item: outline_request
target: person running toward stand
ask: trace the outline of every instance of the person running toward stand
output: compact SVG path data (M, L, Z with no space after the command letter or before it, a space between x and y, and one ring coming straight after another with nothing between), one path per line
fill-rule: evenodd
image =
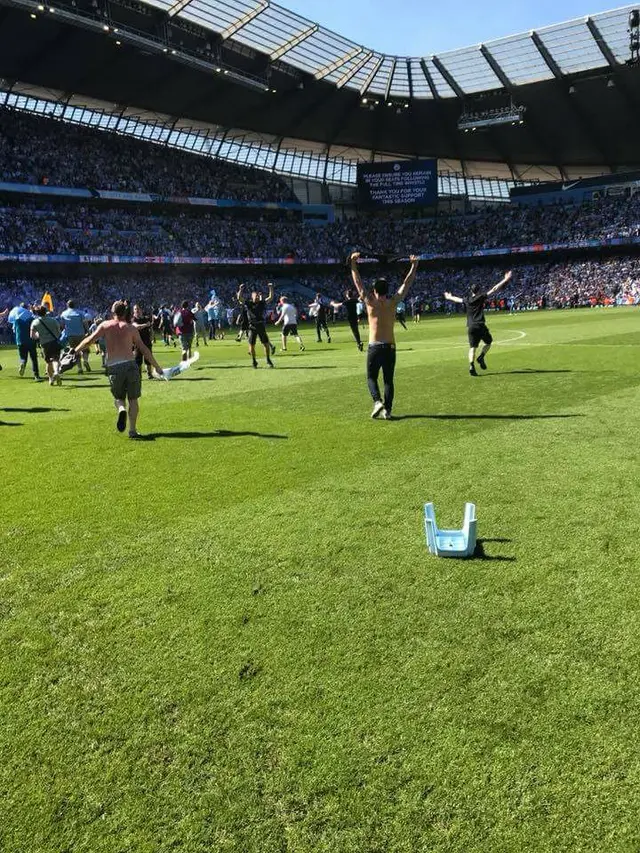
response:
M31 362L34 380L38 382L43 381L40 377L36 342L30 335L31 326L35 315L22 304L11 309L8 315L8 321L13 328L15 340L19 356L19 376L24 376L28 357Z
M421 319L422 309L422 302L420 297L416 296L413 301L412 308L413 319L414 323L420 323Z
M43 306L34 308L33 313L37 316L31 325L30 334L32 339L39 340L45 361L50 385L62 384L59 368L59 361L62 348L60 340L60 327L55 317L47 315L47 309Z
M458 297L447 291L443 296L449 301L463 305L467 315L467 325L469 345L469 372L471 376L478 376L474 362L476 358L476 350L479 344L483 341L483 347L477 361L482 370L487 370L485 358L491 346L493 339L485 321L484 309L487 299L499 290L511 280L513 271L508 271L500 282L487 291L476 285L472 285L469 296L465 299Z
M106 368L106 346L103 337L95 341L95 354L100 356L103 370ZM88 329L90 335L93 333L103 321L102 317L96 316Z
M363 345L361 340L358 322L358 306L359 302L352 289L346 289L344 298L342 302L332 302L331 304L336 310L343 306L346 310L348 323L359 351L363 351Z
M396 307L396 319L405 330L407 330L406 319L406 307L404 301L399 301Z
M251 294L251 300L246 300L243 294L244 284L240 285L237 295L238 302L245 307L247 316L249 351L254 369L258 367L255 347L258 337L265 348L266 362L270 369L274 367L271 356L275 350L267 335L265 321L265 311L267 304L273 300L274 293L273 284L269 283L268 295L266 301L261 293L254 289Z
M68 344L72 349L83 339L86 334L86 326L83 314L75 308L75 304L73 300L68 300L67 307L60 315L61 324L66 334L66 340ZM89 351L82 353L82 359L78 359L78 374L82 374L85 371L90 374L91 370L89 363Z
M310 311L314 311L310 316L315 316L316 322L317 343L322 343L321 333L324 329L327 338L327 342L331 344L331 338L327 323L327 307L320 293L317 293L315 301L309 305Z
M361 253L355 252L350 256L351 272L354 284L367 310L369 325L369 343L367 357L367 379L370 392L374 402L372 418L382 417L386 420L391 420L394 394L394 375L396 360L396 353L394 327L397 303L404 299L416 277L419 261L419 257L410 255L411 267L396 295L389 298L389 285L385 278L376 278L371 292L365 292L357 263ZM384 386L384 403L381 398L378 383L379 370L382 370Z
M287 297L283 296L280 301L280 315L274 324L277 326L281 323L283 324L282 333L282 351L286 353L287 349L286 343L288 335L293 335L296 339L299 345L300 351L306 351L301 337L298 331L298 313L296 308L293 304L289 303Z
M195 324L195 318L189 307L188 301L184 301L180 309L176 314L176 331L179 337L182 353L182 361L186 361L191 358Z
M142 341L150 352L152 352L152 317L145 314L142 308L139 304L134 304L133 309L132 324L138 331ZM140 350L136 348L135 353L135 360L139 370L142 372L142 365L144 361L148 378L153 379L152 365L149 359L145 358Z
M91 334L83 339L75 349L76 353L81 352L101 337L105 339L107 355L107 371L115 406L118 412L116 427L119 432L124 432L127 424L127 412L126 403L128 399L129 438L134 439L142 438L136 428L139 409L138 401L141 394L141 372L133 356L133 350L139 351L147 362L151 364L162 378L162 369L151 352L142 340L139 331L131 324L125 321L127 308L124 302L118 301L112 305L112 319L104 322Z
M193 314L195 319L195 338L196 346L197 348L201 337L205 346L208 346L207 338L208 332L208 318L207 311L203 309L199 302L196 302L194 308Z

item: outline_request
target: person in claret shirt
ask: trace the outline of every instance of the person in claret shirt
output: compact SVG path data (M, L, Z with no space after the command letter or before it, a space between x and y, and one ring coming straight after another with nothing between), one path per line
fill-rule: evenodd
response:
M512 277L512 271L508 271L502 280L487 291L474 284L466 300L446 291L443 296L449 301L463 305L467 315L467 325L469 345L469 372L471 376L478 376L474 363L476 359L476 349L482 341L483 347L477 361L482 370L487 370L485 358L491 346L493 339L486 324L484 312L487 299L509 282Z
M179 312L177 312L176 321L176 331L179 337L182 353L182 360L187 361L192 356L192 347L195 325L195 317L189 308L189 301L184 301Z

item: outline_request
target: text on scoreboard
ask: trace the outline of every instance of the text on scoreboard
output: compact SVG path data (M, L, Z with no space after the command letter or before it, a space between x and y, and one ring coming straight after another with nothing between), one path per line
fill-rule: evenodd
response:
M438 192L437 175L437 163L435 159L394 162L374 163L362 163L357 165L357 181L360 205L367 207L380 207L400 205L431 206L436 205Z

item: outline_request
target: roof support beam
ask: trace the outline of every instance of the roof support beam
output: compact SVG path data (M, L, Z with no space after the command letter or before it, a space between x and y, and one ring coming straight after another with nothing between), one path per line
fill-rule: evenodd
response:
M246 25L249 23L268 7L268 0L260 0L254 8L238 18L238 19L221 33L221 38L223 41L230 38Z
M390 70L385 88L385 101L389 100L390 93L395 72L397 63L397 59L394 58Z
M343 88L370 60L374 55L372 51L367 51L364 57L355 64L352 69L344 73L335 84L337 88Z
M564 80L564 76L560 68L543 42L539 34L535 31L531 31L531 38L535 46L542 57L545 63L556 79L560 80Z
M426 61L423 57L420 61L420 65L434 100L437 100L441 97L436 87L431 74L427 66Z
M440 73L451 88L454 91L458 98L463 99L466 97L464 92L455 79L437 56L433 56L432 61Z
M485 44L480 44L480 50L481 54L489 65L496 76L505 88L509 90L513 90L513 84L488 48Z
M359 90L361 95L365 94L368 90L373 80L377 74L384 60L384 56L380 56L378 60L373 67Z
M608 63L613 68L617 68L619 64L609 46L603 37L595 22L591 17L587 17L585 20L587 27L601 52Z
M613 159L610 155L610 147L598 129L593 124L572 95L568 88L568 83L567 79L536 31L531 31L531 38L535 46L550 70L560 85L566 101L571 111L578 120L588 140L594 148L603 162L607 164L611 172L615 171L613 165Z
M168 17L172 18L178 14L186 8L193 0L176 0L167 12Z
M314 72L314 76L316 80L323 79L347 63L358 55L362 49L361 47L356 47L342 56L337 58L334 62L330 63Z
M410 98L412 99L414 98L413 79L411 64L411 60L407 59L406 62L407 73Z
M562 167L561 159L556 151L552 150L543 132L539 130L533 113L529 112L529 119L527 123L528 129L530 134L541 151L546 152L550 159L550 164L554 165L561 171ZM504 87L514 96L514 85L504 70L497 61L489 49L485 44L480 44L480 51L491 68ZM515 165L507 159L507 162L514 178L516 178Z
M271 61L275 61L278 60L288 52L300 44L320 29L317 23L301 31L278 47L275 51L270 54Z

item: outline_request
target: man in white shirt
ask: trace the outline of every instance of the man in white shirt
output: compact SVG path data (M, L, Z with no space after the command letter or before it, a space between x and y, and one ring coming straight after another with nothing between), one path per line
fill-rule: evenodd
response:
M282 335L282 352L287 350L286 342L289 335L293 335L299 344L300 351L304 351L305 349L302 339L298 332L298 313L296 308L293 304L289 303L287 297L283 296L280 300L280 315L275 325L283 324Z

